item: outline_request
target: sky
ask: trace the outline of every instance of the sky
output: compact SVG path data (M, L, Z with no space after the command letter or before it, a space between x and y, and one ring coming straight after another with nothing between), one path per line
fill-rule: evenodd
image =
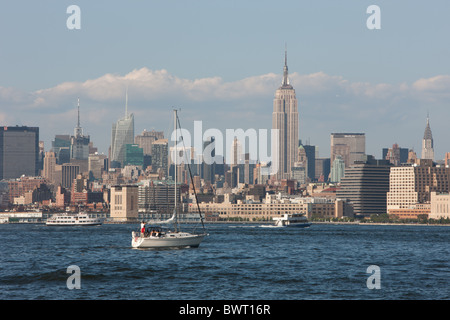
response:
M0 126L38 126L47 152L56 134L72 134L77 121L77 98L80 97L81 125L100 152L107 153L111 140L111 127L125 112L125 93L128 86L128 110L135 115L135 134L154 129L168 133L172 130L172 108L180 109L181 126L193 132L194 121L202 121L202 129L271 129L274 93L281 84L285 50L287 46L289 77L299 101L299 136L303 142L318 146L319 157L330 157L330 134L336 132L364 132L366 136L366 152L380 159L382 150L396 143L403 148L414 149L420 158L422 140L428 113L434 140L436 160L443 159L446 152L450 152L450 40L449 1L374 0L258 1L245 0L85 1L20 1L0 1ZM372 16L366 10L371 4L380 7L380 29L368 29L366 22ZM66 9L73 4L80 8L80 29L68 29L67 24L73 14Z

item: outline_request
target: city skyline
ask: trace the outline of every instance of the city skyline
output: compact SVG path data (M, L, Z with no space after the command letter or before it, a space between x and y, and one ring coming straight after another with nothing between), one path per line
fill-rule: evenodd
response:
M182 126L191 131L194 120L203 121L204 130L211 128L226 129L271 128L272 107L275 90L281 85L285 42L289 52L290 81L296 90L299 103L299 139L319 147L320 157L329 157L330 134L334 132L361 132L366 134L366 152L380 159L382 150L396 143L403 148L414 149L419 156L428 112L434 140L435 160L441 160L450 149L450 144L445 138L450 132L445 120L450 116L450 66L447 62L450 45L443 40L450 24L444 15L450 5L442 0L430 5L400 1L394 4L384 1L334 3L326 0L316 3L290 2L292 10L287 13L273 2L261 1L256 6L249 3L216 3L202 2L196 5L177 2L175 7L161 3L155 4L117 3L105 5L79 1L81 12L81 30L67 30L66 25L68 2L59 4L44 1L38 4L27 3L28 10L24 13L20 4L7 3L0 24L5 43L0 53L2 71L0 78L0 123L5 126L25 125L40 128L40 140L44 140L46 151L50 150L52 141L57 134L70 134L76 126L77 96L82 106L81 116L84 132L101 152L106 154L110 145L111 125L123 115L125 90L129 87L129 112L135 114L135 133L141 132L145 129L170 132L172 107L181 108ZM381 9L381 30L367 30L367 6L377 4Z

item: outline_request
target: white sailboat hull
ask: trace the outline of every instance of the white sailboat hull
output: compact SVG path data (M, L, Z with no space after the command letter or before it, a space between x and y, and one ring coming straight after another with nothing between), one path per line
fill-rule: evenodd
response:
M131 242L133 248L167 248L198 247L203 240L206 234L192 234L184 232L177 232L169 233L159 236L147 236L143 237L138 233L133 232L132 235L132 244Z

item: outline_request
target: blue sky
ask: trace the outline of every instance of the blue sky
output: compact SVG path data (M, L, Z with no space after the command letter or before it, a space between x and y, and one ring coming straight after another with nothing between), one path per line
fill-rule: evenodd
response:
M300 108L300 138L318 146L320 157L329 157L330 132L366 132L366 152L380 158L382 148L397 143L402 147L413 148L420 157L421 143L428 111L434 138L437 158L441 160L450 149L448 120L450 116L450 43L448 39L450 28L450 1L382 1L378 0L306 1L44 1L0 1L0 125L38 125L47 150L55 134L71 134L76 123L76 97L81 97L81 125L101 152L107 152L110 143L111 125L124 113L125 87L129 86L129 110L135 113L136 135L144 129L170 130L172 106L181 107L182 124L190 130L194 120L203 120L203 128L256 128L270 129L274 93L281 81L285 42L288 49L288 63L291 82L296 90ZM373 3L381 8L381 30L368 30L366 8ZM81 30L67 30L67 7L74 4L81 8Z

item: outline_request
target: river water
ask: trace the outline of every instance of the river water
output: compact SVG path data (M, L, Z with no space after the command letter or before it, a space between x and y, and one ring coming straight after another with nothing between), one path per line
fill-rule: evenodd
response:
M61 300L65 299L100 300L118 299L123 300L370 300L439 300L450 299L450 226L325 225L315 224L305 229L273 228L252 224L206 224L209 235L198 248L162 250L140 250L131 248L131 231L137 230L138 225L122 224L106 224L94 227L51 227L40 224L0 224L0 300ZM67 272L68 266L78 266L79 289L70 289L72 271Z

